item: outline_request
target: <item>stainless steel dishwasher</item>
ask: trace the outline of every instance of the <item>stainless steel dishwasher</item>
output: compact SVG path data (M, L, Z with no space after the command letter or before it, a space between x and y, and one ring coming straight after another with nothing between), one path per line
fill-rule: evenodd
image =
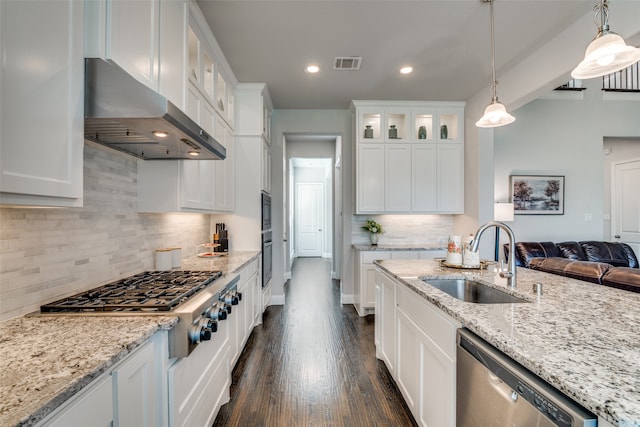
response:
M458 332L457 361L457 394L456 409L457 427L551 427L556 426L567 427L572 426L597 427L597 417L571 400L468 330L461 328Z

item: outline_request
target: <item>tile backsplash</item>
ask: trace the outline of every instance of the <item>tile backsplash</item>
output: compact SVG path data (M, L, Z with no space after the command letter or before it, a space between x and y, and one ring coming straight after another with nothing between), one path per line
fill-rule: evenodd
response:
M357 244L365 244L370 242L369 237L369 233L361 229L366 219L372 219L379 223L383 228L384 232L379 239L379 244L406 245L445 245L444 240L451 234L453 234L454 220L452 215L352 215L352 243Z
M84 152L84 208L0 208L0 321L37 310L40 305L104 283L154 268L154 250L163 247L181 247L183 258L195 255L197 244L208 241L210 229L210 214L146 214L137 212L137 159L87 143Z

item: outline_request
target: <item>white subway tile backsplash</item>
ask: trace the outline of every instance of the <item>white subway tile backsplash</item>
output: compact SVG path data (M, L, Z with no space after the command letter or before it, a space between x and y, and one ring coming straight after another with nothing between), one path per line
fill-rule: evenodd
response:
M154 268L154 250L163 247L182 247L182 257L194 256L197 245L209 239L210 215L200 214L141 214L137 212L137 160L88 142L84 151L84 207L53 209L0 208L0 321L37 310L41 304L130 275Z

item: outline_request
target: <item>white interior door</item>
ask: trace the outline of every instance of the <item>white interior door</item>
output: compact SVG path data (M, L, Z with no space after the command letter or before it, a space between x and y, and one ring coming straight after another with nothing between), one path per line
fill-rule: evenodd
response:
M612 234L615 240L629 244L634 250L637 256L640 256L640 193L638 190L640 183L640 158L625 162L615 163L612 166Z
M296 210L295 221L296 227L296 247L297 255L301 257L320 257L322 254L322 239L323 211L324 213L323 200L324 187L323 183L297 183L295 200Z

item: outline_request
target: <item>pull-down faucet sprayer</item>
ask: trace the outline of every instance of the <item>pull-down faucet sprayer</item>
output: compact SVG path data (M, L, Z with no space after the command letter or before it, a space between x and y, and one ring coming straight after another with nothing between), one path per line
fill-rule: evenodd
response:
M502 222L490 221L479 228L476 232L472 242L471 243L471 250L476 252L478 249L480 237L487 228L494 227L501 228L507 233L509 241L508 264L508 270L504 271L501 267L500 273L500 277L507 278L507 285L512 288L516 288L516 266L514 253L515 243L515 236L511 228Z

